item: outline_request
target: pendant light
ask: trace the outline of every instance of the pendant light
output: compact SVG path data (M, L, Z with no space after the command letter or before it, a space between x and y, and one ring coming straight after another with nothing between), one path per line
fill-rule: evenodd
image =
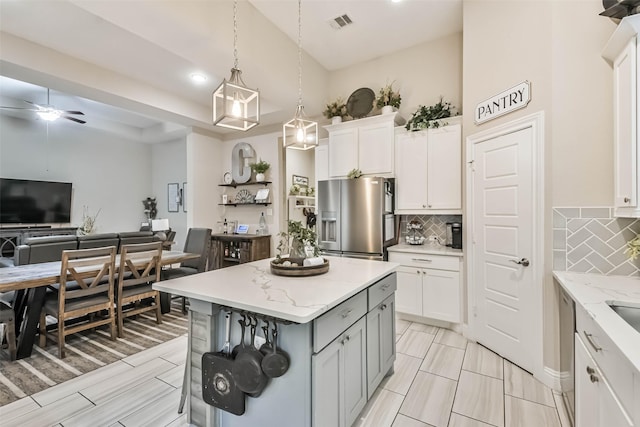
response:
M213 124L217 126L238 130L245 131L259 124L259 91L247 88L242 78L242 73L238 66L237 41L237 0L234 0L233 14L234 46L234 66L231 70L231 76L229 80L223 80L222 84L213 92Z
M318 137L317 122L308 119L305 114L302 102L302 56L301 33L301 0L298 0L298 71L299 95L297 108L293 119L283 125L283 143L285 148L290 148L303 150L314 149L318 144Z

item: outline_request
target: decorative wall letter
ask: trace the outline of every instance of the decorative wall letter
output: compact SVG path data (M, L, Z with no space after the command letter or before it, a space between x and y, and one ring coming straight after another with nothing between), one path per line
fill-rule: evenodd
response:
M249 181L251 177L251 169L248 163L248 159L255 157L255 152L251 145L244 142L242 142L235 145L232 152L232 174L233 178L236 183L245 183Z

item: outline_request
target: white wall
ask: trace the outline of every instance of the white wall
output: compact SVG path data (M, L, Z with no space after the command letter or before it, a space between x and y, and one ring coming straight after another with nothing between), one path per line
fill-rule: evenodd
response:
M315 159L314 150L300 150L288 148L286 151L286 173L285 171L286 183L284 189L287 194L293 183L292 178L293 175L302 176L309 178L309 187L315 187ZM301 208L294 208L292 203L288 203L288 220L299 221L306 225L306 219Z
M184 212L183 206L179 206L179 212L168 212L168 183L178 183L181 189L185 181L187 183L187 163L186 150L187 144L185 139L181 138L173 141L151 145L152 161L151 173L152 189L148 197L156 197L158 213L156 219L166 218L169 219L169 223L172 230L176 232L173 249L182 250L187 232L187 213Z
M218 138L193 132L187 137L188 191L188 198L187 205L188 211L187 222L189 227L200 227L211 228L213 233L217 233L217 222L220 218L222 209L219 205L220 201L220 189L218 185L222 182L223 170L223 165L222 153L224 145Z
M96 223L97 232L137 231L145 217L141 201L149 195L151 184L151 146L113 137L107 134L92 131L78 124L61 120L48 124L42 121L18 119L2 115L0 119L0 176L12 178L71 182L73 186L71 224L60 224L64 226L79 226L82 220L83 206L87 206L91 215L100 210Z

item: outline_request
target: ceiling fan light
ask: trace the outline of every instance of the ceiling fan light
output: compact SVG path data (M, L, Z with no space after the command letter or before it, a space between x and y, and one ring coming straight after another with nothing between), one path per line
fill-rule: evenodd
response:
M61 112L57 110L51 109L46 109L48 110L38 111L37 113L39 117L46 121L54 121L61 117Z

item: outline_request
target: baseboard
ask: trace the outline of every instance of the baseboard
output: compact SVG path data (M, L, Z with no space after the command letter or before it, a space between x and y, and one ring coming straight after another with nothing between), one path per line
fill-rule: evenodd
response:
M444 321L439 320L400 312L396 312L396 316L400 319L423 324L439 327L451 330L457 333L463 334L463 326L462 324Z
M565 371L563 372L552 369L548 367L543 367L543 377L538 379L552 389L560 393L564 390L572 389L573 385L572 383L573 379L570 373Z

